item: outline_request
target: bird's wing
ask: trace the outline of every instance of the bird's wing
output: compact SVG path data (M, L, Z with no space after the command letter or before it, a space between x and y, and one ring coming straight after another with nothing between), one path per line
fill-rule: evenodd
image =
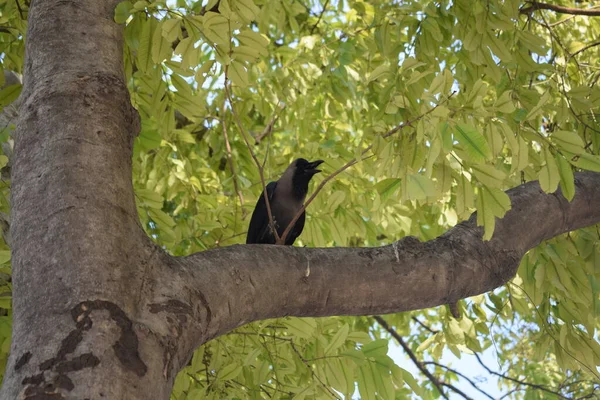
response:
M269 227L269 220L267 208L264 196L264 192L261 192L251 218L247 235L246 244L255 243L268 243L275 244L275 239ZM269 202L272 206L276 185L277 187L277 182L270 182L266 187Z
M298 219L291 230L286 238L285 244L288 245L292 245L298 236L302 233L305 223L305 212L302 212L301 216Z

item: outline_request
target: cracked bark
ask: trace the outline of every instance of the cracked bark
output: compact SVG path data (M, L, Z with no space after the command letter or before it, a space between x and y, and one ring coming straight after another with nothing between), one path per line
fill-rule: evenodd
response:
M12 177L12 217L14 301L13 343L1 394L1 399L168 399L176 373L187 363L195 347L240 325L260 319L284 316L371 315L432 307L491 290L512 278L524 253L547 238L600 222L600 173L577 173L575 199L569 204L560 193L545 195L535 181L511 190L512 209L497 225L493 239L485 243L473 217L436 239L423 243L409 237L384 247L320 249L262 245L235 245L180 258L170 257L149 240L138 223L131 181L132 141L138 129L137 115L131 106L122 72L122 27L113 22L113 10L119 0L84 0L77 2L50 0L32 2L26 51L25 82L15 144Z

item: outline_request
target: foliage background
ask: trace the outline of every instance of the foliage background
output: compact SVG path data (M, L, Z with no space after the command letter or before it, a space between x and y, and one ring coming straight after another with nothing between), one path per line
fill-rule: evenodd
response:
M574 194L573 170L600 171L600 90L596 84L600 76L600 19L540 10L521 11L531 5L518 0L364 1L346 0L227 0L202 2L161 0L119 3L114 20L125 24L125 71L132 101L142 117L142 130L135 143L133 180L141 223L153 239L173 255L185 255L220 246L243 243L250 213L262 189L259 171L249 149L263 162L265 178L274 180L294 158L326 159L319 181L355 158L360 161L331 180L308 207L307 225L297 246L377 246L411 234L424 241L434 238L475 212L489 239L496 221L511 207L504 190L535 179L547 193L560 188L569 200ZM390 329L402 336L416 359L437 362L445 351L460 356L494 347L504 376L498 381L508 398L580 398L597 395L599 387L600 231L594 226L541 244L523 259L517 276L509 285L459 303L463 318L456 321L445 307L386 316L389 330L367 317L280 319L249 324L200 348L175 382L172 399L271 398L349 398L355 393L364 399L437 398L457 393L448 386L463 378L439 364L420 365L435 376L434 380L402 370L387 354ZM0 218L4 233L0 253L0 361L6 363L11 331L9 206L11 137L20 84L0 90L0 106L4 106L0 136L1 147ZM20 0L0 0L0 67L22 73L28 2ZM554 3L595 10L595 1L559 2Z

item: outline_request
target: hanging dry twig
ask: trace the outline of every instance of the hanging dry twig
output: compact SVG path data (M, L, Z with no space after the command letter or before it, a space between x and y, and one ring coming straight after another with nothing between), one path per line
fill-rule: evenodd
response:
M237 194L240 201L240 206L242 210L242 219L244 219L246 215L246 212L244 208L244 200L243 196L239 187L237 176L233 162L232 152L231 147L228 136L227 129L227 125L226 121L224 117L226 105L226 98L224 98L223 103L222 111L223 115L221 122L223 130L223 134L225 142L229 167L232 174L234 189ZM225 78L227 81L227 72L225 72Z

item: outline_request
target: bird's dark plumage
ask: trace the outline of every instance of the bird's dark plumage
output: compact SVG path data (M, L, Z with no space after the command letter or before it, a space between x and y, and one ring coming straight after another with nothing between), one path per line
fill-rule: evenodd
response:
M324 161L320 160L312 162L299 158L292 162L278 181L269 183L266 187L268 197L274 222L278 235L281 236L303 204L308 190L308 185L311 179L316 173L321 172L316 168ZM256 243L275 244L276 240L270 227L267 207L263 193L261 193L251 218L247 236L246 243ZM303 212L290 231L285 241L285 245L292 245L304 228L305 218L305 213Z

